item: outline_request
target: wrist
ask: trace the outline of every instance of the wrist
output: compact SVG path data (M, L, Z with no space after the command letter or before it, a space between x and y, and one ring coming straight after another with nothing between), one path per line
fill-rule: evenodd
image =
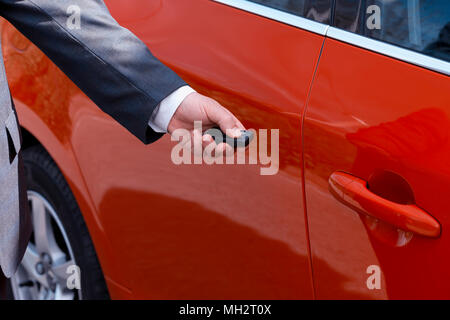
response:
M188 96L196 91L189 86L183 86L176 90L164 99L155 109L149 121L149 125L155 132L159 132L164 133L169 132L169 125L174 115L180 106L186 98Z

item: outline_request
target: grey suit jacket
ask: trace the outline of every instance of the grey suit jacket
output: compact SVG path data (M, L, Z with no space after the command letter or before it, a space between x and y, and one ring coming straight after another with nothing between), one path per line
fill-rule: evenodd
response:
M111 16L102 0L0 0L0 16L4 17L37 46L89 97L105 112L116 120L144 143L150 143L161 137L148 126L148 122L155 107L168 95L186 83L182 79L156 59L142 42L128 30L120 26ZM0 266L5 276L9 277L13 275L25 251L31 230L26 197L26 190L20 154L21 139L17 118L8 87L2 58L0 56ZM67 21L70 16L68 8L76 4L81 10L81 23L79 29L70 28Z

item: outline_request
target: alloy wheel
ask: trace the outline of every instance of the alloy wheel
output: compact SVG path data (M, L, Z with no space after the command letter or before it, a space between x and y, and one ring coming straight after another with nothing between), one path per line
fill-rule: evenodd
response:
M40 194L34 191L28 191L28 197L32 219L33 229L32 235L23 259L16 273L11 279L11 285L14 298L20 300L68 300L81 299L81 290L68 290L67 283L67 279L70 274L67 273L69 267L76 264L72 248L68 239L67 234L62 223L51 204Z

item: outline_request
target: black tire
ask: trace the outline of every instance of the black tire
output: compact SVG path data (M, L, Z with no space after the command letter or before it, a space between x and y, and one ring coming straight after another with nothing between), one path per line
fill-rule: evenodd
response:
M44 197L54 208L65 230L77 264L80 268L81 272L81 298L84 300L100 300L109 299L109 295L103 274L90 236L85 222L75 199L68 185L56 164L43 147L39 146L34 146L23 150L23 157L28 190L35 191Z

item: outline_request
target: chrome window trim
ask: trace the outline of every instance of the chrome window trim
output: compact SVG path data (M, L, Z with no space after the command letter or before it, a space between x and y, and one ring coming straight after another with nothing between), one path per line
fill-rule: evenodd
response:
M245 0L212 0L212 1L220 3L246 11L261 16L289 25L324 36L326 33L328 26L324 24L317 22L292 14L276 9L265 6L260 4Z
M446 75L450 75L450 63L440 59L436 58L417 52L394 45L346 31L333 27L329 27L326 36L333 39L341 41L388 56L399 60L442 73Z
M450 75L450 63L440 59L436 58L391 44L346 31L317 22L272 8L260 4L245 0L212 0L212 1L233 7L289 25L321 35L378 53L415 65L441 73L446 75Z

